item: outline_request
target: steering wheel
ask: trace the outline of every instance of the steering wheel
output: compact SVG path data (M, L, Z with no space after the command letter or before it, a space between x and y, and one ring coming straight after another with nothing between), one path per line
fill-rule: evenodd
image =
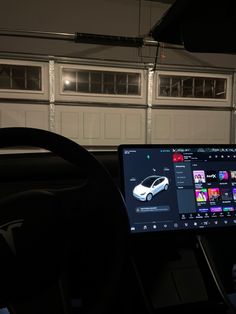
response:
M129 231L129 225L124 202L118 188L105 168L85 149L71 140L55 133L44 130L32 128L0 128L0 147L26 146L39 147L50 151L67 161L83 169L85 176L83 182L78 186L69 188L29 190L12 194L0 200L0 306L5 306L26 300L38 295L55 283L62 274L66 274L68 290L68 308L70 308L69 299L71 293L80 300L82 313L105 313L112 304L127 255Z

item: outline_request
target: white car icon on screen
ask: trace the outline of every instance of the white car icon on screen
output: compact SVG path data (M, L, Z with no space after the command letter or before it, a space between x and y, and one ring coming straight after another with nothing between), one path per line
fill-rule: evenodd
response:
M137 199L141 201L150 201L153 197L155 195L161 191L163 190L167 190L169 186L169 181L167 177L155 175L154 175L146 177L140 184L138 184L133 190L133 196Z

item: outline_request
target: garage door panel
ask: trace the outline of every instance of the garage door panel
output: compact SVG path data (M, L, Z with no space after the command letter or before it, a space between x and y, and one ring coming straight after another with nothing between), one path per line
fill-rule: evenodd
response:
M201 143L205 144L216 143L230 143L230 136L231 116L230 111L204 110L183 110L153 109L152 116L152 127L154 131L151 138L152 143L178 143L182 144Z

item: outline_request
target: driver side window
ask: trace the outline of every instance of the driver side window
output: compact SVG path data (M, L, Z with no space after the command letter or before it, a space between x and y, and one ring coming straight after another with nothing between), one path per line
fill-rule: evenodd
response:
M160 179L159 179L155 181L154 186L154 187L158 186L159 182L160 184Z

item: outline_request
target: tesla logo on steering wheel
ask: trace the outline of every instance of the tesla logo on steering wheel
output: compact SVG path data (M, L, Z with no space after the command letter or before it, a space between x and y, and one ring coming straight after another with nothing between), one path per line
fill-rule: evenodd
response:
M22 219L18 219L20 220L16 220L12 221L0 226L0 233L13 253L14 254L16 255L16 250L14 238L13 234L13 230L16 228L20 228L22 225L24 220Z

